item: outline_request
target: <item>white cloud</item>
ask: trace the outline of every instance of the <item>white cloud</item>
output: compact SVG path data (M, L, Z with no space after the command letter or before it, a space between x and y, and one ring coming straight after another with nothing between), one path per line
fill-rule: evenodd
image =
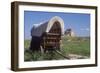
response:
M89 31L91 29L87 28L82 28L79 30L85 31Z

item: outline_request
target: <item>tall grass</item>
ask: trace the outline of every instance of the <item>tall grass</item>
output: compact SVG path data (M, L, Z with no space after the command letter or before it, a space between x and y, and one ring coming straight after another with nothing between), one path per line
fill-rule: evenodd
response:
M75 54L85 56L90 57L90 41L89 37L69 37L63 36L62 38L61 51L63 55L67 56L69 54ZM27 61L35 61L50 60L60 60L58 59L62 60L60 59L66 59L53 51L50 51L46 53L41 54L41 52L40 51L36 52L33 52L29 50L30 42L30 40L25 40L24 43L25 52L24 53L24 60Z
M71 54L69 53L74 54L78 54L79 55L88 56L89 58L90 54L90 43L89 38L84 38L86 37L82 38L84 37L80 38L82 37L76 37L72 38L74 37L68 39L68 37L63 37L62 42L62 47L63 51L67 54ZM70 39L70 41L66 41L69 40Z

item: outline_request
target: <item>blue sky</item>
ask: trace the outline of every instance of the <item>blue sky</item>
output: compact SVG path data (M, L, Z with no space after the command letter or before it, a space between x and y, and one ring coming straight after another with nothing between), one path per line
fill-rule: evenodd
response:
M64 30L68 29L69 28L70 28L74 31L77 36L82 36L82 37L86 36L90 36L90 14L76 13L69 13L55 12L46 12L32 11L24 11L24 26L25 24L24 29L24 35L25 39L30 39L31 38L30 34L32 33L30 32L33 25L36 26L40 25L38 24L40 23L51 19L52 17L57 16L61 17L63 19L64 23Z

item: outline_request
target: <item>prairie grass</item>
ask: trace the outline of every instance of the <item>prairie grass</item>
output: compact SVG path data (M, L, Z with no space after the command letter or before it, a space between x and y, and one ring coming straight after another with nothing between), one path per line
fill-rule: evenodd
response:
M61 49L61 53L66 56L69 54L75 54L85 56L87 56L89 59L90 55L90 38L88 37L69 37L63 36L62 39ZM25 50L24 55L24 60L27 61L35 61L50 60L57 60L66 59L55 52L53 51L52 53L52 51L45 53L41 54L40 50L39 52L33 52L29 50L30 42L30 40L24 40L24 46Z

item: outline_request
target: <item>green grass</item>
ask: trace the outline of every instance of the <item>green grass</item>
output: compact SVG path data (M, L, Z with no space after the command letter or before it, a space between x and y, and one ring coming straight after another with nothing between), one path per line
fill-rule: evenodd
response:
M30 42L32 41L28 40L24 40L24 48L27 49L30 47Z
M65 54L65 56L69 54L75 54L85 56L90 57L90 41L89 37L73 37L75 38L71 37L67 37L66 36L62 37L61 51L64 56ZM25 40L24 43L25 50L24 55L24 60L27 61L34 61L49 60L53 60L66 59L56 53L54 52L49 52L42 54L40 53L42 52L33 52L29 50L30 42L30 40Z
M80 37L70 39L70 41L66 41L69 39L67 37L63 37L62 42L62 51L63 49L64 53L71 54L69 53L74 54L78 54L79 55L88 56L89 58L90 54L90 43L89 38L85 38L84 36L84 38L80 38Z

